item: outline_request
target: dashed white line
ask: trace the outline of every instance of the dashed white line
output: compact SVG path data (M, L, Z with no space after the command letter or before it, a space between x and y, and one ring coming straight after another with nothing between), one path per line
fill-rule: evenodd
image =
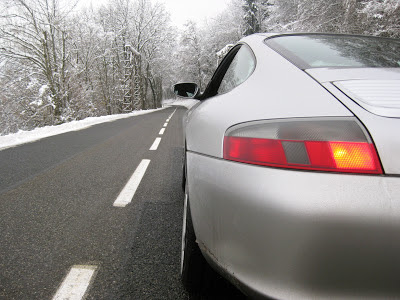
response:
M123 189L120 193L118 197L115 201L113 205L115 207L124 207L130 203L145 173L150 162L151 161L147 159L143 159L136 169L135 171Z
M161 139L160 137L157 137L153 143L149 150L157 150L158 147L160 143Z
M89 265L76 265L72 267L54 296L51 300L79 300L83 299L95 273L97 269L97 266ZM134 172L114 203L113 206L118 207L124 207L130 203L151 161L147 159L143 159ZM161 138L157 137L149 150L156 150L161 142ZM169 122L176 110L169 116L159 134L163 135Z
M60 287L57 291L52 300L66 300L64 299L73 300L82 300L91 282L92 278L96 271L97 266L89 265L76 265L72 266L69 272L62 283Z

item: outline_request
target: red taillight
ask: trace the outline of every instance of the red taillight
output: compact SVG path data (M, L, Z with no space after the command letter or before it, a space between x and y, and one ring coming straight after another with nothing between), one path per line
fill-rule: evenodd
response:
M286 162L285 156L281 145L279 141L275 140L262 139L254 138L230 137L225 137L225 143L224 150L225 148L224 158L234 160L245 162L254 163L258 163L268 162L278 164L285 164Z
M308 133L298 132L304 129L304 123L299 127L295 122L292 129L290 123L284 122L284 130L275 123L273 124L274 130L271 129L271 124L257 124L257 129L246 127L234 131L240 136L232 136L228 134L224 139L224 151L223 155L225 159L246 163L286 168L342 172L378 174L382 174L382 170L374 145L365 139L365 141L359 141L359 133L357 133L357 141L340 141L336 140L330 141L326 139L322 141L312 140L316 136L321 137L325 134L322 130L316 135L314 130L309 140L305 140L270 138L262 138L257 136L267 135L271 135L271 131L277 137L284 132L285 137L292 135L296 136L307 137ZM330 127L327 135L336 137L339 135ZM257 137L248 137L242 135L246 134L251 134L252 130ZM351 140L351 135L345 133L346 138ZM321 127L321 120L318 125L323 130L324 126ZM263 131L259 128L264 126Z

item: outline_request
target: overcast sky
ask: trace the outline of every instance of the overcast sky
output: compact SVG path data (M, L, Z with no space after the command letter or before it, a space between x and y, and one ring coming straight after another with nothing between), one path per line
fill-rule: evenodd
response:
M150 1L164 3L166 8L170 13L172 23L180 28L187 20L193 20L199 23L203 21L207 18L211 18L215 16L226 8L230 0L152 0ZM92 2L94 6L105 4L109 2L108 0L79 0L79 6L88 6Z

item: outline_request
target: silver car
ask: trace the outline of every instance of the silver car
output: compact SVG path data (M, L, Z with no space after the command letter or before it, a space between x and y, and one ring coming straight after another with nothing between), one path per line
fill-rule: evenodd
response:
M245 38L232 48L220 64L204 92L200 93L195 83L176 84L173 89L178 96L201 100L187 114L185 120L185 195L181 274L184 285L191 292L199 291L207 278L204 274L206 262L251 298L271 297L279 299L400 298L400 40L348 35L314 34L257 34Z

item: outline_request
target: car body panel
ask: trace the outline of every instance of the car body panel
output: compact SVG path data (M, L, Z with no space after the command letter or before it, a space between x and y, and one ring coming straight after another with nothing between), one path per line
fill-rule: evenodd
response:
M400 73L397 69L348 68L344 69L312 69L303 71L263 43L266 35L253 35L240 41L250 46L257 59L256 67L252 75L244 82L226 94L218 95L202 101L189 111L185 119L187 187L193 224L198 244L207 259L249 295L282 299L325 299L340 298L379 299L398 298L400 294L398 279L400 272L400 187L400 141L396 129L400 127L400 119L380 116L365 109L338 88L333 82L349 80L397 80ZM228 129L235 125L262 120L293 118L355 117L359 120L369 134L376 147L385 175L352 174L284 169L234 162L223 159L223 138Z
M251 120L275 119L277 118L350 116L354 115L327 92L313 79L305 75L303 71L299 69L263 43L264 38L261 34L243 39L251 48L257 57L256 68L251 76L243 83L228 93L216 96L202 102L187 118L188 124L186 130L188 150L222 158L222 145L225 132L230 126ZM309 93L305 94L297 92L303 89L307 89ZM265 83L260 89L260 82ZM259 68L265 65L269 68Z
M365 107L338 88L336 82L345 82L356 79L365 82L364 80L371 82L375 80L392 82L394 81L399 82L395 103L400 103L400 98L398 98L398 90L400 87L400 70L392 68L383 69L379 68L335 69L323 69L310 69L305 71L320 83L334 96L356 115L361 122L365 125L375 143L385 174L400 174L400 156L397 154L400 153L400 141L398 133L396 129L400 127L400 118L391 117L389 116L399 114L400 108L384 109L378 112L386 112L386 116L381 116L374 110L368 111Z
M305 72L321 83L330 82L350 80L371 80L375 79L394 80L400 80L400 68L314 68L305 70Z
M328 82L322 85L328 90L357 116L360 121L368 128L369 133L374 142L385 173L388 175L400 175L400 141L398 132L396 129L400 128L400 118L391 118L379 116L367 111L339 90L336 86Z
M353 175L286 170L237 163L189 152L187 156L188 172L188 183L193 222L198 242L205 254L210 256L222 268L233 276L252 293L284 299L304 299L341 297L382 298L400 293L398 282L400 241L397 237L400 233L400 177Z
M331 82L361 106L367 110L375 114L386 117L400 117L400 68L372 68L332 69L324 68L322 69L309 69L305 71L320 83Z

